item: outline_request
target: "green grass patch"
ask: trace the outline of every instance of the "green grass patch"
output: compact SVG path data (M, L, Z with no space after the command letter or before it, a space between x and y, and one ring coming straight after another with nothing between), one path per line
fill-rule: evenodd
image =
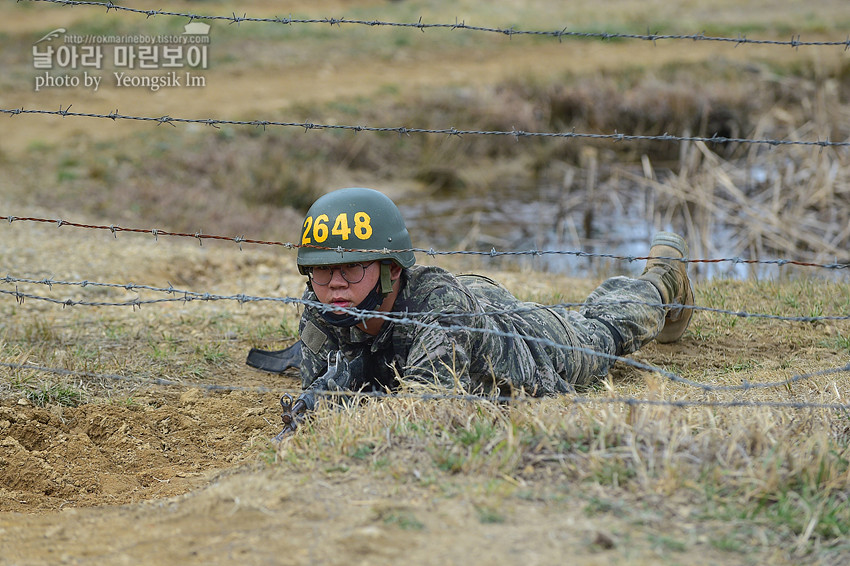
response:
M83 394L73 387L67 385L54 383L45 383L33 388L28 388L25 392L25 397L36 406L42 407L53 404L63 406L73 407L79 405L83 400Z
M425 529L425 525L412 513L406 512L396 511L385 514L381 518L382 522L387 525L393 525L403 530L414 531L420 531Z

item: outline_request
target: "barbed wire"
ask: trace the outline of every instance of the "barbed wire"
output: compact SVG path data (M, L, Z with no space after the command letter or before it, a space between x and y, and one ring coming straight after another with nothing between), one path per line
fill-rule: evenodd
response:
M340 27L344 24L373 27L411 28L424 32L431 29L463 30L467 31L491 33L508 36L538 36L556 38L560 42L565 38L610 40L623 39L648 41L653 43L666 40L679 40L733 43L737 46L746 44L787 46L794 48L814 46L839 46L850 51L850 35L846 40L830 41L803 41L800 35L792 36L790 40L751 39L742 34L735 37L707 36L704 32L693 34L680 34L597 32L569 31L566 27L556 30L520 30L513 28L503 28L467 25L464 20L451 23L424 23L421 16L416 22L396 22L328 17L322 18L296 18L291 15L286 17L276 16L272 18L250 17L245 13L239 17L234 11L230 16L212 15L132 8L108 2L65 0L28 0L32 2L41 2L73 6L91 6L105 8L107 12L113 11L123 11L146 16L146 17L163 16L186 18L190 21L225 21L229 24L254 23L268 23L288 25L303 24L316 24Z
M306 248L335 251L341 254L347 252L365 252L388 253L388 249L360 249L299 244L288 242L252 239L241 236L225 236L212 234L179 232L156 229L129 228L113 224L107 225L99 225L36 217L23 217L8 215L0 215L0 221L6 221L11 224L15 222L26 222L54 224L59 228L66 226L85 229L110 231L115 238L122 232L153 235L156 240L161 236L196 239L201 246L204 240L228 241L237 243L242 250L242 244L279 246L288 249ZM471 255L492 257L565 255L580 258L589 258L610 259L631 262L648 260L650 256L634 256L572 250L529 250L499 251L494 247L487 251L465 250L440 250L420 248L397 249L392 251L421 253L430 257L456 255ZM781 267L787 265L835 270L850 268L850 263L821 263L787 259L749 259L737 257L725 258L684 259L680 258L661 258L674 260L684 263L714 264L725 263L748 265L775 265Z
M673 382L710 392L725 391L741 391L760 388L787 387L801 379L799 375L781 381L753 383L746 382L735 386L715 386L694 381L683 377L670 371L626 357L606 353L584 347L559 343L546 338L531 336L489 328L483 328L445 322L450 319L440 320L443 314L434 312L422 313L396 312L385 312L334 306L315 301L290 297L251 297L246 295L218 296L206 293L197 295L189 294L179 297L145 300L136 299L131 301L113 303L102 301L62 300L23 293L16 291L0 290L0 294L12 295L21 303L26 299L40 300L65 306L85 305L92 306L129 306L139 309L143 304L222 300L236 300L242 304L256 300L266 300L314 308L323 313L340 313L351 314L360 320L379 319L396 324L416 326L421 328L450 333L467 332L492 335L505 338L517 339L534 342L559 350L573 351L622 363L648 372L657 373ZM488 313L465 313L465 317L476 316L483 316ZM695 308L697 307L674 304L665 306L683 308ZM850 371L850 364L844 368L838 371ZM439 322L426 322L435 319Z
M801 401L770 401L737 399L729 400L691 399L667 400L617 396L595 397L574 394L557 396L567 404L621 404L629 406L658 406L676 408L699 407L728 408L742 407L747 408L820 409L839 411L850 411L850 404ZM153 385L192 388L216 392L242 392L299 394L299 390L273 389L263 386L246 386L194 383L144 376L130 376L118 374L71 370L27 363L0 362L0 366L16 371L27 370L86 379L122 381ZM336 390L332 391L315 391L320 395L331 398L350 397L381 399L401 399L431 401L438 400L508 404L538 402L540 398L525 396L486 396L452 393L417 393L398 392L388 393L380 391L349 392ZM832 368L799 375L800 380L850 371L850 364L842 367Z
M491 328L479 328L455 324L446 324L426 322L399 312L386 313L374 311L365 311L358 309L340 308L333 305L328 305L318 302L305 300L304 304L323 312L349 313L362 320L367 318L380 319L397 324L405 324L427 329L448 332L469 332L479 334L486 334L504 338L518 339L539 344L555 349L577 352L625 364L645 371L659 374L672 382L710 392L733 391L779 387L788 387L795 382L808 377L803 375L794 376L780 381L753 383L745 382L735 386L716 386L697 382L683 377L665 369L638 361L632 358L602 352L589 348L559 343L546 338L519 334ZM835 372L850 371L850 364L838 369Z
M130 292L141 290L180 296L164 299L135 299L128 301L88 301L80 299L59 299L21 292L16 287L15 291L0 289L0 293L12 296L21 304L27 299L44 301L64 306L107 306L139 308L143 305L170 302L194 302L234 301L242 304L256 302L276 302L315 307L325 313L340 310L335 306L331 307L314 301L292 297L255 296L243 294L224 295L207 292L198 292L170 287L162 287L133 283L109 283L90 281L66 281L49 278L38 279L14 277L8 274L0 279L0 283L10 284L15 283L42 285L49 287L58 286L95 287L119 289ZM850 315L792 316L724 309L694 305L681 305L677 303L664 303L629 300L593 302L594 306L615 306L638 305L656 308L678 308L714 314L779 321L809 323L850 320ZM405 311L404 315L413 318L439 318L443 320L461 319L479 316L496 316L522 314L554 308L573 309L587 306L585 302L563 302L552 304L526 304L522 306L478 312L473 311L448 313L437 311ZM362 319L368 318L380 311L351 308L345 311Z
M711 144L723 144L736 143L753 145L782 146L850 147L850 141L813 140L784 140L764 138L758 139L718 136L679 136L666 133L658 135L643 135L618 133L602 134L583 132L535 132L516 130L466 130L453 127L437 129L400 127L376 127L372 126L264 120L234 120L205 118L179 118L166 115L156 117L119 114L117 109L109 114L82 112L70 112L70 103L65 109L53 110L14 108L0 108L0 112L11 117L22 115L55 115L65 117L73 117L154 122L158 125L167 124L176 127L175 123L208 125L217 128L222 125L251 126L260 127L264 130L271 126L302 128L306 131L313 130L344 130L356 132L396 133L400 135L421 134L436 134L461 137L465 135L500 136L519 138L601 139L611 140L615 142L630 141L701 142Z

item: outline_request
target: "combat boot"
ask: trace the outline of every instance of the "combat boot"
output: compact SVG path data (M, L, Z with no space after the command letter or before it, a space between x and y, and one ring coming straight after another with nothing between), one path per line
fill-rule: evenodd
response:
M663 304L676 304L690 306L694 304L693 292L687 272L687 262L677 261L677 258L688 259L688 245L681 236L670 232L659 232L653 238L646 266L643 273L637 278L651 282L660 292ZM687 328L693 313L693 309L679 307L669 309L666 315L664 326L656 337L656 341L660 343L674 342L680 338Z

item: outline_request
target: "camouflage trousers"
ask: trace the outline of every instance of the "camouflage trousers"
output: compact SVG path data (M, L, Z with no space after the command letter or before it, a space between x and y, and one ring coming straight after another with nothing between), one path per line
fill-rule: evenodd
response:
M655 337L663 327L667 309L660 306L661 298L657 289L647 281L623 277L614 277L605 281L592 292L579 312L562 309L555 309L560 318L566 321L568 342L582 349L566 350L567 364L573 368L573 385L587 385L596 379L606 375L617 359L611 357L594 355L593 351L614 356L621 356L635 352Z
M647 281L625 277L614 277L605 281L591 293L579 311L556 307L545 309L550 316L545 316L534 333L566 347L547 350L556 372L568 380L571 386L586 386L606 376L616 361L614 357L633 353L653 339L663 329L667 308L660 306L662 302L658 290Z

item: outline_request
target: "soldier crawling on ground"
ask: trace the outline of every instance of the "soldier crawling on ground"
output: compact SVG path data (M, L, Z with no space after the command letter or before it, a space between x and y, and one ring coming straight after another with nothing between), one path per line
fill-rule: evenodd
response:
M308 277L304 299L315 304L306 307L300 320L301 378L306 391L331 367L335 370L331 387L352 390L394 390L401 380L430 383L478 394L524 394L539 396L571 392L606 376L616 357L631 354L655 338L659 342L677 341L687 329L693 310L693 293L687 272L687 243L678 235L662 231L654 237L644 272L636 278L614 277L606 280L588 296L579 312L519 301L498 283L480 275L454 275L438 267L417 265L406 225L396 205L386 195L368 188L345 188L324 195L313 204L305 218L297 260L300 272ZM393 321L391 315L414 315L419 325ZM386 316L361 317L349 310L376 311Z

